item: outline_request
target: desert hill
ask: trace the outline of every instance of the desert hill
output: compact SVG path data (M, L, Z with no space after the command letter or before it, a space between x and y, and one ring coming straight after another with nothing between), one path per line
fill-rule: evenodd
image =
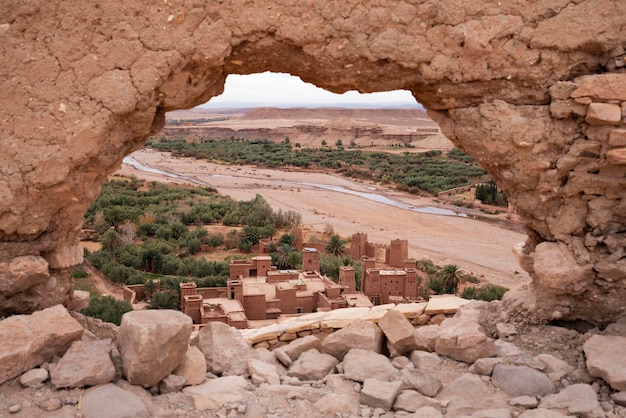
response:
M410 144L417 149L449 149L453 146L440 132L438 125L428 117L425 111L418 109L363 109L341 108L281 108L262 107L251 109L196 109L172 112L167 115L168 124L160 135L171 138L206 139L228 139L235 137L250 140L266 139L276 142L284 141L286 137L293 143L297 143L304 147L320 147L323 141L332 146L340 138L345 146L352 142L359 147L381 147Z

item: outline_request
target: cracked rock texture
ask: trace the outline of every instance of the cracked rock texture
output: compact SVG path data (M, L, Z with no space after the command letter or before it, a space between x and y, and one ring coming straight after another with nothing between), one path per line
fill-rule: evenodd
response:
M83 258L78 239L83 215L109 173L163 125L165 111L195 106L222 92L226 75L269 71L289 72L336 93L352 89L368 92L403 88L411 91L441 125L445 135L489 170L517 207L530 232L525 246L518 251L521 264L533 277L532 293L517 305L531 320L582 319L596 323L606 322L622 312L626 278L626 75L624 71L626 4L612 0L552 0L539 2L470 0L342 1L231 0L204 2L175 0L86 2L4 0L0 6L0 280L12 280L18 287L0 286L0 315L38 310L71 299L70 268ZM40 271L46 261L49 273Z

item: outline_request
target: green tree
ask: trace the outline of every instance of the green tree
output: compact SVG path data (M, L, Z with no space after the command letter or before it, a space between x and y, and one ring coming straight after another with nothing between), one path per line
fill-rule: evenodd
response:
M155 292L146 307L148 309L171 309L175 310L179 309L180 305L179 299L171 293L167 292Z
M322 140L321 143L322 146L327 146L327 142L326 140Z
M90 299L89 306L81 311L82 315L100 319L106 322L110 322L120 326L122 316L127 312L132 311L133 309L130 303L126 301L119 301L111 296L105 295L106 296L93 295Z
M113 230L108 230L102 235L101 240L102 250L110 254L115 253L118 249L122 247L122 242L121 238L119 234Z
M157 287L156 283L153 279L149 279L144 283L143 287L146 297L146 299L150 299L155 292Z
M326 251L331 254L338 256L345 254L345 242L339 235L335 234L330 237L330 238L326 246Z
M279 239L279 244L283 245L284 244L291 246L295 244L296 239L294 235L290 233L284 233Z
M273 263L278 269L291 269L295 268L294 261L296 261L291 254L297 251L296 249L288 244L282 244L277 248L276 252L271 254Z
M448 264L442 268L439 274L443 282L446 294L447 293L455 294L457 291L462 279L462 276L460 267L454 264Z

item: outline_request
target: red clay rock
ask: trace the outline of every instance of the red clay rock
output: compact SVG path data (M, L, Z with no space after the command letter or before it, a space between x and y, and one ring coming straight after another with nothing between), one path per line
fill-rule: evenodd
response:
M620 391L626 390L626 369L623 359L626 358L626 337L618 336L613 336L593 335L583 346L586 358L587 369L592 376L602 378L614 389Z
M59 305L28 315L21 315L10 317L0 322L0 383L3 383L38 365L52 360L53 356L62 356L73 342L81 338L84 330L77 321L72 318L64 307Z
M64 355L57 363L50 366L50 377L52 385L58 388L76 388L86 386L95 386L105 384L111 382L115 378L116 370L110 356L111 350L111 339L100 340L87 342L79 341L75 341Z
M181 363L187 350L192 329L192 322L191 318L179 311L167 310L143 310L129 312L124 315L119 330L117 345L122 358L124 373L130 383L148 388L153 386L174 371Z
M487 337L483 329L478 322L478 318L479 314L477 309L467 308L463 308L455 317L444 320L440 326L440 330L437 336L435 347L436 353L441 356L446 356L456 360L468 363L472 363L480 358L492 357L496 355L496 349L493 338Z
M355 320L348 326L328 335L321 343L321 351L331 355L341 361L349 350L353 348L358 348L375 352L380 353L382 349L382 332L380 328L371 322L362 320Z
M252 355L252 350L248 343L243 338L238 330L220 322L210 322L199 332L199 341L198 346L204 355L206 360L208 371L215 374L219 375L226 372L232 375L241 375L248 372L248 360Z
M378 325L381 329L394 349L401 355L407 353L420 347L414 326L411 323L403 314L395 310L390 310L379 320Z

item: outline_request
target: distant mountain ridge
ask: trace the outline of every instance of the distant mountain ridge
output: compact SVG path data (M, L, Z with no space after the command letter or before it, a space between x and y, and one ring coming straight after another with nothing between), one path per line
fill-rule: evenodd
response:
M341 103L282 103L260 102L232 102L228 102L206 103L197 107L204 109L244 109L264 107L281 108L338 108L361 109L424 109L420 103L395 102L373 103L375 104L351 102Z

